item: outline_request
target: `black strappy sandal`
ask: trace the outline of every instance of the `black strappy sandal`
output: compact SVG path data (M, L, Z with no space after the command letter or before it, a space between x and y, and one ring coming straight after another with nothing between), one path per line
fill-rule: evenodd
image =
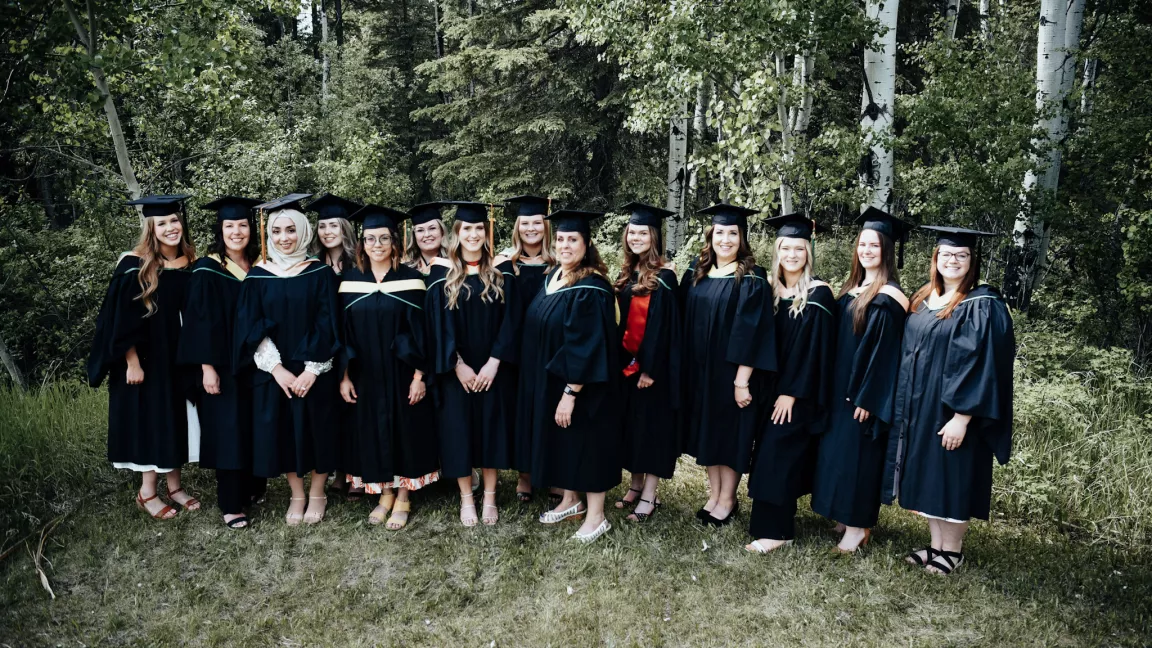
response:
M248 518L244 515L240 515L240 516L230 521L225 522L225 524L228 528L235 529L241 529L248 528L250 525Z
M516 491L516 497L519 503L529 503L532 499L532 493L530 492Z
M939 571L938 575L947 576L964 563L964 558L963 553L959 552L945 551L935 551L936 557L930 560L925 567L930 566Z
M938 553L932 546L927 546L911 551L905 558L905 562L921 568L926 566ZM918 553L922 551L926 552L926 558L921 558Z
M637 501L650 504L653 506L653 510L648 513L640 513L634 510L626 519L627 520L639 523L643 523L645 522L656 513L659 505L650 501L641 498Z
M623 509L630 505L634 505L636 502L636 500L628 501L624 498L630 493L635 492L638 494L642 494L642 490L639 489L629 488L625 495L617 500L616 505L616 509Z

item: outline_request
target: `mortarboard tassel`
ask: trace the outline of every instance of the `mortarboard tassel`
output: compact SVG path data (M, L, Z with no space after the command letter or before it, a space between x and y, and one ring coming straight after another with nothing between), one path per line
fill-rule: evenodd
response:
M489 223L489 253L494 256L495 254L494 236L495 232L495 205L489 203L488 207Z
M265 224L264 209L258 210L260 243L261 262L265 263L267 259L266 254L266 245Z
M897 269L902 269L904 265L904 242L907 235L900 237L898 244L898 258Z

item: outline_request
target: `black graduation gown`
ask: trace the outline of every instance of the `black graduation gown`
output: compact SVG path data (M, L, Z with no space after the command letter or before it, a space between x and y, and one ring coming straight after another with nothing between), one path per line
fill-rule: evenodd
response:
M846 294L837 301L838 319L832 395L827 425L819 443L811 503L812 510L826 518L859 528L871 528L877 524L889 429L893 421L897 377L900 361L900 347L906 314L902 305L894 298L880 292L868 306L865 329L859 336L854 332L851 305L856 297ZM869 419L862 424L853 418L857 406L871 413Z
M180 314L191 273L185 269L162 269L158 276L158 287L151 297L157 309L148 317L143 302L137 298L142 292L138 277L141 258L127 253L118 262L97 318L95 334L87 366L88 382L95 389L108 377L109 403L108 460L174 470L188 461L188 441L186 397L189 385L187 374L176 362L181 330ZM127 385L125 355L132 346L136 348L145 380L139 385Z
M621 409L619 405L620 376L616 339L615 301L612 287L604 277L593 274L570 286L563 286L548 294L546 289L533 300L524 322L518 394L517 425L520 434L531 438L531 471L533 485L587 492L604 492L619 484L621 477ZM584 386L577 397L569 428L560 428L555 422L555 412L566 384L580 384ZM545 286L559 268L547 274Z
M925 302L906 319L896 397L894 431L889 437L883 496L884 504L899 500L900 507L934 516L957 520L988 519L990 509L993 455L1003 465L1010 459L1012 428L1013 361L1015 354L1014 330L1010 314L997 289L978 285L947 319L938 319ZM938 433L956 412L972 416L963 443L953 451L944 450Z
M319 261L313 261L295 276L280 277L259 266L253 268L242 283L234 335L233 370L240 372L254 365L254 354L263 338L269 337L278 348L283 366L295 375L305 371L305 361L324 362L335 358L340 350L336 313L338 308L331 268ZM270 373L254 369L249 374L253 383L253 473L259 477L272 477L293 472L301 475L314 470L325 474L337 468L340 460L339 416L340 412L339 378L336 367L318 377L305 398L286 396Z
M338 374L342 377L345 367L357 393L357 403L347 406L349 426L345 431L346 447L342 469L349 475L360 477L366 483L390 483L397 477L416 479L438 470L437 436L431 433L434 428L435 412L430 392L416 405L408 404L408 394L415 370L429 372L427 328L423 306L425 288L423 275L411 267L401 265L378 282L372 274L351 268L344 272L340 289L344 337Z
M535 296L542 291L548 268L547 264L532 264L521 262L516 262L516 279L522 309L525 313Z
M781 505L791 502L810 491L816 436L822 432L826 412L829 405L836 329L834 295L826 284L809 289L807 306L799 317L794 317L788 312L794 300L781 297L774 317L777 348L777 370L761 409L762 424L748 481L749 497ZM770 418L778 395L788 395L796 398L790 422L774 424Z
M179 362L185 366L195 383L192 388L201 430L200 465L207 468L231 470L248 470L251 466L251 379L238 379L233 375L231 353L236 310L244 273L232 263L227 267L214 257L203 257L194 264L183 311L183 328L178 355ZM220 393L212 396L203 391L202 366L211 364L219 377Z
M506 261L497 266L503 277L503 300L485 301L480 297L484 286L478 274L465 277L456 308L449 310L445 290L447 268L436 265L429 274L426 308L434 342L434 367L440 404L439 429L441 473L444 478L453 479L472 475L472 468L510 469L516 466L514 452L517 375L515 365L519 360L519 337L522 309L511 262ZM456 356L477 373L490 357L497 358L501 363L492 386L485 392L467 393L455 375Z
M692 283L693 268L689 268L682 278L681 287L684 312L684 371L683 414L685 451L695 457L698 465L725 465L740 473L748 472L752 457L753 444L758 432L758 413L765 407L771 408L771 401L767 401L766 374L777 370L775 331L772 314L772 292L763 269L756 265L737 285L733 274L703 277L697 285ZM754 367L749 385L753 402L746 409L736 405L734 384L739 365Z
M677 299L678 286L675 273L668 269L660 269L656 290L651 291L644 330L637 332L643 337L635 356L622 346L628 328L633 286L638 277L635 273L631 280L618 294L620 316L619 333L621 373L634 361L637 366L633 375L623 378L624 438L623 467L633 473L650 473L665 479L672 478L682 448L677 429L681 378L681 332L680 311ZM637 385L641 373L647 373L654 382L649 388L639 389Z

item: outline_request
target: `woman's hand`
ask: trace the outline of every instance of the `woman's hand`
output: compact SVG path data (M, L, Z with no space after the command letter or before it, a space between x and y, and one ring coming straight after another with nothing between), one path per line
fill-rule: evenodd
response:
M340 393L345 402L352 404L356 404L358 395L353 384L346 372L340 383Z
M473 391L488 391L493 383L499 369L500 361L495 358L489 358L476 376L473 386Z
M423 376L421 372L417 371L414 375L412 382L410 384L408 399L409 405L414 405L423 400L426 394L426 387L423 381Z
M455 373L460 383L466 392L470 393L474 391L474 385L477 378L476 374L468 365L461 361L455 366Z
M138 364L132 364L130 363L127 368L126 375L126 382L130 385L135 385L142 384L144 380L144 373L142 367Z
M773 424L779 425L786 422L790 423L792 420L792 411L796 398L788 395L780 394L775 402L772 417Z
M750 393L750 387L746 385L735 387L734 397L739 408L744 408L752 403L752 397Z
M568 428L571 423L576 397L565 393L561 398L557 406L555 413L555 421L558 426L562 428Z
M870 417L870 412L862 408L857 407L854 412L853 419L859 422L863 423L867 421Z
M218 375L213 366L208 364L202 364L202 385L205 392L210 395L216 395L220 394L220 380Z
M646 373L642 372L638 380L637 389L644 389L650 387L654 382L652 378Z
M271 372L273 377L284 393L290 400L293 396L292 389L297 377L279 363Z
M306 370L296 377L292 385L292 389L293 393L300 397L305 397L317 379L316 375Z
M966 435L966 431L967 425L971 418L970 416L956 413L953 417L937 434L942 437L942 446L949 451L957 449L962 443Z

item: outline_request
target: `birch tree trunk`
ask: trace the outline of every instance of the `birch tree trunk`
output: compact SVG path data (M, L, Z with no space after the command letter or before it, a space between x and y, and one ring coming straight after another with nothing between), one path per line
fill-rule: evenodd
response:
M799 104L789 106L788 85L784 83L787 73L784 63L784 57L780 54L776 54L776 74L781 86L778 98L778 117L781 123L782 158L786 168L795 159L796 139L806 131L811 116L812 100L810 82L814 60L809 52L794 55L793 67L791 73L791 87L796 87L801 94ZM794 190L781 172L780 179L780 190L781 216L795 212Z
M681 209L677 215L668 220L667 235L667 247L670 258L682 248L687 237L688 224L687 205L696 195L698 179L698 169L693 165L686 168L688 178L687 185L680 203ZM705 79L698 87L694 107L690 139L692 159L698 157L706 135L706 117L712 90L712 85L710 79Z
M989 22L990 0L979 0L979 20L981 37L985 40L989 39L990 31Z
M104 100L103 105L120 172L129 193L133 199L141 197L141 191L131 162L116 106L101 68L94 65L90 67L95 86ZM98 35L95 16L90 1L87 5L87 27L81 20L71 0L64 0L65 7L79 39L86 49L91 59L95 57L98 44Z
M1036 86L1036 105L1039 115L1037 126L1046 136L1034 141L1035 149L1040 152L1035 160L1035 168L1026 172L1023 184L1023 194L1033 199L1033 203L1024 205L1014 224L1012 248L1006 267L1004 285L1005 296L1012 306L1026 311L1047 265L1047 254L1050 238L1050 227L1046 222L1042 207L1054 198L1057 190L1061 161L1061 149L1068 123L1065 103L1076 71L1075 52L1078 48L1085 0L1042 0L1038 31Z
M667 186L666 209L676 212L676 220L681 220L684 212L688 170L687 166L688 144L688 101L683 101L677 114L670 119L669 138L669 153L667 171ZM674 252L675 248L669 245L668 249Z
M11 355L2 337L0 337L0 363L2 363L8 372L11 378L13 383L21 394L27 390L27 385L22 374Z
M945 12L945 32L949 40L955 40L958 21L958 16L961 5L961 0L947 0Z
M892 190L894 166L893 153L887 141L891 136L892 119L895 91L896 36L898 0L881 1L867 0L866 13L868 17L879 22L886 31L869 45L864 54L865 86L862 98L862 128L870 147L870 151L866 182L871 186L872 195L862 209L870 205L882 208L887 204Z
M325 104L329 97L329 86L330 64L328 24L326 0L320 0L319 7L319 14L321 33L321 60L322 64L321 73L321 99Z

